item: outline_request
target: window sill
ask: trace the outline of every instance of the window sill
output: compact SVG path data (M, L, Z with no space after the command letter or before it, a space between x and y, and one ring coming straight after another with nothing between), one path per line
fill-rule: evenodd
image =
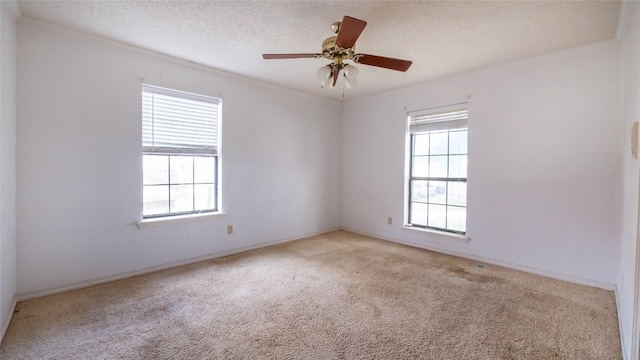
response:
M214 217L220 216L226 214L225 212L211 212L207 213L182 215L162 217L158 218L150 218L139 221L136 224L139 229L175 224L193 222L203 221L208 220Z
M405 225L403 228L408 230L422 232L430 234L435 235L440 238L444 238L455 239L463 240L468 243L472 239L466 235L457 234L448 232L425 228L416 227L409 225Z

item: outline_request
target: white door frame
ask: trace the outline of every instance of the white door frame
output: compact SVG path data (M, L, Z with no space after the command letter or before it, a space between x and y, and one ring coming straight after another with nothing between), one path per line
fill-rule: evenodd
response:
M631 333L631 351L629 360L640 360L640 286L640 196L638 196L638 221L636 233L636 248L634 289L633 314L633 319ZM640 180L639 182L639 190L640 188Z

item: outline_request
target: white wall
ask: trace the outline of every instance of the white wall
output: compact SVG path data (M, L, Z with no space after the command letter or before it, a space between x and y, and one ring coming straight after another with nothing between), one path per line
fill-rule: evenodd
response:
M20 15L16 3L1 1L0 6L0 36L1 40L0 73L0 214L0 341L2 337L10 319L14 297L16 293L16 194L16 165L15 161L16 147L16 106L15 102L16 92L16 30L15 19Z
M506 264L572 280L612 287L616 280L618 244L616 237L615 192L618 168L619 130L619 66L616 42L607 42L504 65L350 102L344 105L342 131L342 217L345 228L389 239ZM406 109L411 110L457 103L469 97L469 102L468 235L473 239L469 242L403 228L405 209L405 169ZM388 216L394 217L394 225L387 225Z
M622 119L620 157L622 162L622 183L621 202L622 212L620 222L622 239L620 253L618 276L616 280L619 300L619 311L621 322L625 354L631 355L632 346L633 304L636 291L636 278L638 231L638 189L640 182L640 170L639 161L633 158L630 151L631 135L630 131L633 122L640 120L640 5L636 2L629 2L624 21L625 26L622 32L620 49L622 62ZM638 359L637 349L634 357L627 356L627 359Z
M306 95L167 58L58 27L23 18L18 21L18 104L17 151L18 207L17 292L22 294L123 273L209 254L238 249L325 231L339 227L338 207L339 179L339 103ZM222 207L226 214L207 221L138 230L135 224L141 217L141 77L146 83L223 98L222 137ZM226 235L227 224L234 224L234 235Z

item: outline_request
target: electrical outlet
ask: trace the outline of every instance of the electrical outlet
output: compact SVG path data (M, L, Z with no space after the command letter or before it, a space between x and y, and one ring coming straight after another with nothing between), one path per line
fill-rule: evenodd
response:
M227 234L229 235L233 234L233 225L228 225L227 228Z
M388 225L392 225L393 221L392 217L388 217L388 222L387 220L388 224Z

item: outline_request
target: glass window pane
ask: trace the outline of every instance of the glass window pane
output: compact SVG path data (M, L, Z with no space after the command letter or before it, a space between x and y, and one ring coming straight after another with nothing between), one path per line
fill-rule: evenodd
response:
M194 186L194 199L195 203L194 206L194 210L210 210L215 209L216 205L215 192L215 184L198 184Z
M451 230L461 231L466 232L466 208L462 207L453 207L449 206L447 210L448 210L447 219L447 228Z
M456 182L452 181L448 183L448 204L451 205L466 206L467 185L466 182Z
M168 172L168 164L169 166L168 156L152 155L143 155L143 185L167 184L169 183Z
M427 134L415 134L417 135L413 135L414 147L413 151L413 155L428 155L429 153L429 135Z
M447 158L446 154L445 156L430 156L429 167L429 171L430 177L447 177Z
M216 158L211 156L208 157L198 156L194 158L194 183L215 183L215 168Z
M193 156L170 156L170 184L189 184L193 182Z
M153 186L143 186L143 216L156 215L161 214L165 214L169 213L169 185L155 185Z
M454 130L449 133L449 154L467 154L467 137L468 131L464 130L456 131L458 130Z
M427 156L417 156L412 158L413 162L412 167L412 176L417 177L425 177L429 176L428 173L428 165L429 157Z
M447 207L443 205L429 204L428 207L428 226L440 228L445 229L446 227L446 209Z
M438 131L434 132L430 132L430 155L446 155L448 151L448 131Z
M171 197L171 201L170 205L171 213L193 211L193 185L171 185L170 188Z
M411 201L426 202L428 197L430 194L429 192L428 181L423 181L415 180L411 182L412 189L411 187Z
M418 225L427 226L427 204L419 203L415 203L411 202L411 217L409 220L410 223L414 225Z
M429 203L446 204L446 200L447 182L443 181L429 181L429 185L430 191L431 196L429 196Z
M454 178L467 178L467 155L451 155L449 158L449 177Z

